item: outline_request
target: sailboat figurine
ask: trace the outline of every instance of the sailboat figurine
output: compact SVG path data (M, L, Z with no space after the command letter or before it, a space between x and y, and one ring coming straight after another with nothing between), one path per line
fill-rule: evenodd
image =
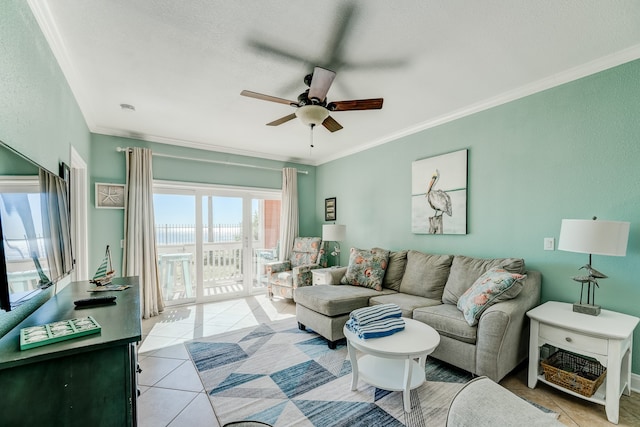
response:
M111 283L111 279L115 276L115 271L112 266L111 254L110 253L109 245L107 245L105 255L102 262L98 268L94 276L90 281L90 282L95 284L99 286L103 286Z

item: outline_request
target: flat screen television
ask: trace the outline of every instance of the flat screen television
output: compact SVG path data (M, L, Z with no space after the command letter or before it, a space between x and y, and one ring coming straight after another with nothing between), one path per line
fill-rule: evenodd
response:
M56 174L52 173L24 156L0 141L0 238L2 242L0 246L0 310L9 311L26 302L70 273L73 268L73 258L71 245L69 199L67 182Z

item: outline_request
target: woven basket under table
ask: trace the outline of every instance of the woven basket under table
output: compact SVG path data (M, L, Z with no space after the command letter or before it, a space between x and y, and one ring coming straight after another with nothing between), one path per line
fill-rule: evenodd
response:
M541 361L546 380L587 397L591 397L602 384L606 376L606 368L596 360L590 359L562 350L558 350L546 360Z

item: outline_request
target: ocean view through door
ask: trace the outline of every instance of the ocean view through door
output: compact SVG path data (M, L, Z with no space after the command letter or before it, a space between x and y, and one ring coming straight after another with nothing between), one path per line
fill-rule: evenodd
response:
M167 305L206 301L266 291L265 263L277 259L277 244L279 233L280 207L280 192L251 189L238 189L189 186L177 184L155 184L154 189L154 208L159 274L164 299Z

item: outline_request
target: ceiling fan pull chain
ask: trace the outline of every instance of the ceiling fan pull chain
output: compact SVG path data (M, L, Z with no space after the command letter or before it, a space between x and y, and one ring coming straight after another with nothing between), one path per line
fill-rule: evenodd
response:
M313 124L311 124L310 127L310 152L311 154L311 149L314 148L313 137L313 129L315 125Z

